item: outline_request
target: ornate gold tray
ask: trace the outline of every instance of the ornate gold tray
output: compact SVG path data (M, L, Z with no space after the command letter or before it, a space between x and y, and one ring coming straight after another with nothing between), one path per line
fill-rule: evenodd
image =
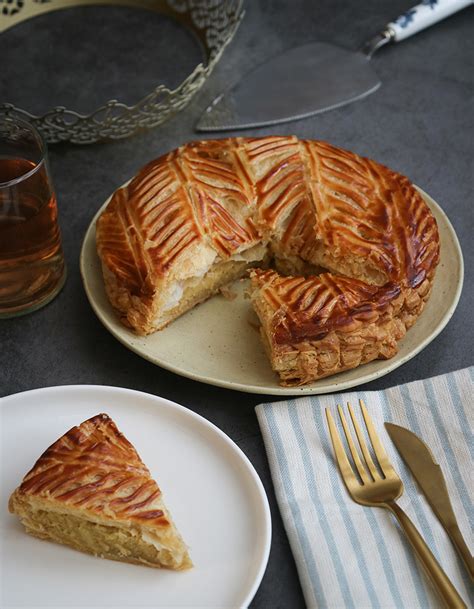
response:
M173 90L160 83L152 91L132 107L115 99L109 101L89 114L82 114L59 105L42 115L35 115L10 103L0 104L0 114L14 114L33 122L49 143L65 141L81 144L128 137L140 130L158 126L185 107L210 75L226 46L232 39L243 16L242 0L0 0L0 33L27 19L52 11L79 6L102 5L118 5L151 10L172 17L195 34L202 45L205 55L205 61L197 65L190 75Z

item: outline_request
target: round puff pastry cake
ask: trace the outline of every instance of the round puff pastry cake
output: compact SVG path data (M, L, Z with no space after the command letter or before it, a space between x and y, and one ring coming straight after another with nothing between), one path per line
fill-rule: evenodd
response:
M291 137L239 138L191 142L146 165L128 185L117 190L97 222L96 238L108 298L124 323L141 335L160 329L228 283L252 271L252 303L260 318L262 337L274 370L279 374L283 385L299 385L354 367L377 358L391 358L397 351L397 342L419 316L429 296L439 256L439 237L435 219L423 199L407 178L375 162L323 142L299 140ZM271 262L277 271L266 270Z

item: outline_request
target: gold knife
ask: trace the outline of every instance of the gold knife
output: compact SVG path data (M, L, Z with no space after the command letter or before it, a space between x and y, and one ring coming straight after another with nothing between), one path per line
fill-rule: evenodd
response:
M385 423L386 430L425 496L430 506L447 533L460 555L472 579L474 579L474 560L458 526L456 519L449 497L447 486L440 466L436 462L428 446L414 433L400 426L390 423Z

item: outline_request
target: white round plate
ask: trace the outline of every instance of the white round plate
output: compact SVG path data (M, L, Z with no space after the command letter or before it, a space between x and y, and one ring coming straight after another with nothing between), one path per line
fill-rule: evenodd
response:
M271 521L267 499L261 482L252 465L235 443L210 422L191 411L165 399L144 393L115 387L79 385L45 388L12 395L0 400L0 419L2 508L0 512L0 579L1 583L0 607L46 607L50 608L89 607L178 608L203 607L214 609L247 607L258 588L267 564L271 537ZM39 540L25 533L17 517L7 513L6 504L7 498L44 450L71 427L100 412L107 412L135 447L163 491L164 499L180 532L188 545L194 568L181 572L161 570L101 559L52 543Z
M419 189L437 220L441 242L441 260L437 270L431 297L422 315L400 343L397 355L388 360L377 360L354 369L331 376L301 387L280 387L277 376L272 370L254 323L250 323L252 316L250 301L244 298L244 282L236 282L234 290L239 295L231 302L218 295L191 310L161 331L145 337L137 336L120 323L106 296L101 269L95 246L95 223L106 202L91 223L84 239L81 255L81 271L87 296L96 314L108 330L127 347L144 358L175 373L206 383L247 392L278 395L294 395L338 392L373 380L390 372L416 355L434 339L449 321L459 300L463 281L463 258L457 237L449 220L437 203L423 191Z

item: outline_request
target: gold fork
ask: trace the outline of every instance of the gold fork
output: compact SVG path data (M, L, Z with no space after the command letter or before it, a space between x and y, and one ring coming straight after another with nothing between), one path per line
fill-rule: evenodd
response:
M331 438L337 462L344 482L350 495L354 501L366 506L387 508L393 513L404 530L417 556L434 586L448 607L455 609L467 607L464 602L428 547L410 519L395 501L404 491L403 483L393 468L378 437L363 400L359 400L360 406L372 447L380 468L375 465L356 419L351 404L347 404L352 422L365 464L362 461L353 439L341 406L337 407L355 470L351 464L342 443L333 418L330 412L326 407L326 414Z

